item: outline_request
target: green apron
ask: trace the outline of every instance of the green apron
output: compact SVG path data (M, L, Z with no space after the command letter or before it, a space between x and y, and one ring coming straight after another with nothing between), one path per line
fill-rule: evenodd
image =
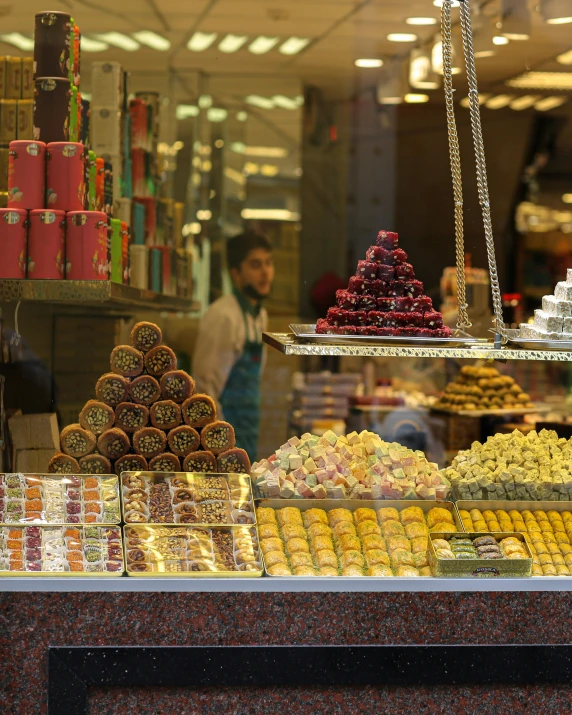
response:
M260 416L260 390L263 347L261 336L257 336L257 341L248 340L249 333L247 317L247 311L256 316L255 310L239 292L235 291L235 295L241 308L245 325L245 333L246 339L243 351L238 361L234 364L220 398L220 402L223 408L225 420L232 424L235 430L237 447L244 449L248 454L251 461L256 461Z

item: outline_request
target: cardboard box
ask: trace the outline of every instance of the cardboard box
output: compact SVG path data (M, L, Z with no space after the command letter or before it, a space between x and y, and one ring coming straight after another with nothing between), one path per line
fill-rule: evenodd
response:
M14 467L15 471L25 473L23 474L47 473L49 463L55 452L53 449L31 449L29 450L18 450L15 452Z
M50 413L46 414L18 415L11 418L8 423L13 446L14 450L52 450L52 454L59 449L59 433L57 417L56 413Z

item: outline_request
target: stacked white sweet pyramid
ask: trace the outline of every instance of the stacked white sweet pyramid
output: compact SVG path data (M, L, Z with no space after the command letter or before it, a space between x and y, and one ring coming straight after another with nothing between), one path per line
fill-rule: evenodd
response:
M535 310L534 320L533 324L520 324L520 338L547 340L572 340L572 269L568 269L566 281L557 283L554 295L543 296L542 309Z

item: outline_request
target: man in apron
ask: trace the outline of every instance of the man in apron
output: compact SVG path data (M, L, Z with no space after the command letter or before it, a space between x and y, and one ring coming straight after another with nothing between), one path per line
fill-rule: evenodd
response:
M193 374L197 382L197 389L216 399L220 417L234 425L237 446L246 450L252 462L256 459L260 416L260 391L263 357L262 333L267 329L267 313L261 302L270 295L274 274L271 245L265 237L247 233L229 240L227 247L227 263L233 283L233 293L216 300L208 309L201 321L193 358Z

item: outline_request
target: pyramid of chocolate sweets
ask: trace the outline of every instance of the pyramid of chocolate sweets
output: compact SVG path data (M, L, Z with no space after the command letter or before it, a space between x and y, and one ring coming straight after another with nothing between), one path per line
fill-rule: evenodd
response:
M415 278L415 274L406 252L398 246L398 233L380 231L375 244L368 249L365 260L359 260L355 276L350 278L347 290L339 290L336 294L337 306L329 309L326 318L318 320L315 331L320 334L425 337L452 337L451 329L443 325L442 314L434 310L431 299L425 295L423 283Z
M106 474L133 471L220 473L250 473L250 463L247 453L236 446L234 428L227 422L217 420L216 402L208 395L195 393L195 381L188 373L177 369L176 356L172 349L162 343L161 329L152 323L140 322L133 327L129 345L119 345L111 352L110 371L99 379L95 388L95 399L88 401L80 412L78 423L67 426L60 434L60 449L50 461L49 472L63 474Z

